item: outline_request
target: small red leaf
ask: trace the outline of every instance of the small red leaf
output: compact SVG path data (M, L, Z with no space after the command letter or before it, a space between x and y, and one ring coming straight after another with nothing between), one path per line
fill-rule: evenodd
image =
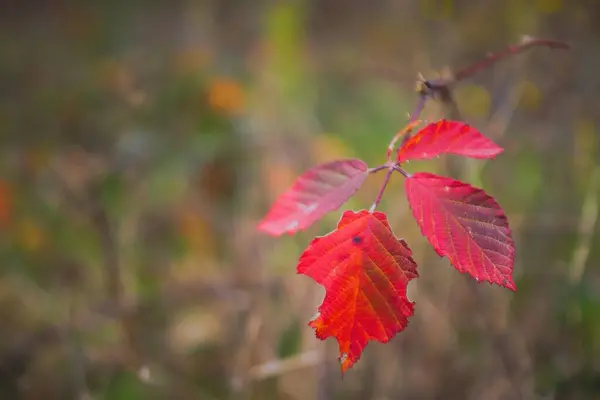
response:
M516 289L512 276L514 268L514 245L507 218L498 203L482 190L462 182L428 173L416 173L405 181L406 194L414 216L422 231L440 256L447 256L458 271L468 273L478 281L486 281L500 285L515 291Z
M364 210L357 212L345 211L336 230L327 235L314 239L301 256L297 268L297 272L311 277L326 289L325 299L319 308L317 315L309 324L315 331L317 337L322 340L332 336L338 340L342 373L358 361L363 350L370 340L376 340L383 343L387 342L406 327L409 317L413 315L414 303L407 299L406 290L409 281L418 276L416 264L412 258L412 253L405 242L396 238L392 232L385 214L378 212L371 213Z
M361 160L357 159L345 159L321 164L310 169L300 176L290 188L279 197L266 216L258 225L258 229L266 233L276 236L286 233L293 233L307 228L313 223L327 213L337 209L353 195L360 187L368 175L368 165Z
M402 163L408 160L425 159L430 159L441 154L450 153L475 158L493 158L504 150L471 126L459 121L441 120L435 123L431 123L422 129L405 143L401 148L398 154L398 161Z

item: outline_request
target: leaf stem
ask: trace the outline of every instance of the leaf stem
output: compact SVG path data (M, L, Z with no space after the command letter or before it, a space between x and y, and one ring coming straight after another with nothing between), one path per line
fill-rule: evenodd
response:
M433 96L434 91L428 86L428 82L424 80L423 86L419 91L419 97L414 109L409 116L409 126L417 122L425 106L428 99ZM397 148L396 155L400 150L400 149L409 139L411 135L411 131L409 129L404 136L401 145Z
M392 158L392 154L394 151L397 141L403 136L405 137L411 133L413 129L421 123L421 121L414 119L413 121L411 117L411 121L394 136L390 142L387 151L387 156L388 164L396 162Z
M384 169L389 168L389 164L383 164L381 165L376 167L370 168L368 169L368 173L371 174L376 173Z
M533 38L525 34L517 45L510 45L503 50L495 53L490 53L480 60L456 72L453 80L445 83L444 86L463 80L471 76L480 71L490 67L494 64L512 55L515 55L525 51L533 47L548 47L551 49L570 49L570 45L566 42L557 40Z
M412 174L411 174L405 170L399 165L394 165L394 170L400 173L406 178L411 178L412 176Z
M388 169L385 176L383 181L376 198L369 210L370 214L371 212L372 214L381 201L384 192L390 180L392 174L395 169L395 164L393 164L388 166L387 165Z

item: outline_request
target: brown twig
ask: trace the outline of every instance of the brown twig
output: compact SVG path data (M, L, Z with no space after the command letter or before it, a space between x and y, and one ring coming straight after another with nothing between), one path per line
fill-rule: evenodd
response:
M416 85L419 96L414 109L410 114L407 126L393 137L387 150L387 171L376 198L369 211L373 212L380 202L394 170L403 172L398 162L391 159L395 145L398 139L403 136L402 145L397 148L396 156L402 147L410 138L412 129L416 126L428 100L432 98L438 98L444 103L450 106L454 115L458 116L458 108L452 96L452 89L454 84L473 75L478 72L491 66L497 62L510 56L518 54L533 47L544 46L553 49L569 49L570 47L566 42L547 39L536 39L525 35L518 45L509 45L505 50L495 53L491 53L481 60L476 62L454 74L444 74L447 76L438 79L428 80L419 75ZM378 167L370 172L375 172L385 168Z
M92 214L92 219L97 229L100 239L104 260L106 275L106 283L107 293L116 303L120 303L122 296L122 292L121 271L116 240L105 209L102 205L98 205Z
M453 81L452 83L458 82L471 76L482 70L490 67L494 64L509 57L509 56L516 55L534 47L547 47L551 49L570 49L570 45L567 42L548 39L537 39L526 35L522 37L520 44L514 45L509 45L505 50L495 53L490 53L484 58L460 70L454 74Z
M396 144L400 137L410 134L414 128L418 126L422 122L417 120L412 120L394 136L390 142L387 151L388 163L393 163L392 157Z
M392 164L388 169L385 176L383 181L376 198L369 210L370 213L374 212L374 211L381 201L384 192L390 180L392 174L394 170L394 166Z
M313 349L284 359L277 359L268 361L262 364L257 365L251 368L248 373L248 377L253 380L261 380L276 376L280 376L286 373L291 372L310 367L320 364L323 361L321 352Z
M482 59L464 68L453 74L448 74L448 77L437 79L427 80L419 76L417 83L417 90L419 97L416 105L413 111L410 115L409 121L413 122L419 119L421 114L425 107L427 101L431 98L438 98L443 102L455 108L456 108L451 91L456 83L470 77L479 72L512 55L516 55L534 47L548 47L552 49L570 49L570 45L566 42L549 39L538 39L527 36L523 36L521 43L514 45L509 45L505 50L498 52L489 54ZM407 141L410 137L410 131L404 137L403 143Z
M578 226L578 238L576 247L571 262L569 273L569 280L573 283L577 283L581 281L592 246L594 233L598 218L598 194L600 187L600 165L597 165L591 172L588 188L581 207L581 214Z

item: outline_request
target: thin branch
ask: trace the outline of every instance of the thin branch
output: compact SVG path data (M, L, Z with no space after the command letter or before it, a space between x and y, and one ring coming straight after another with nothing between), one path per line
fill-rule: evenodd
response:
M269 361L251 368L248 374L250 379L255 380L261 380L276 376L280 376L289 372L293 372L320 364L323 360L320 352L316 350L309 350L307 351L285 359L277 359Z
M413 122L419 119L428 99L433 98L438 98L443 102L451 106L453 110L457 110L451 91L453 85L475 74L512 55L516 55L534 47L548 47L552 49L570 49L570 45L563 41L548 39L538 39L527 36L523 36L520 44L516 45L509 45L505 50L495 53L490 53L484 58L462 69L446 78L427 80L421 77L417 81L417 89L419 97L415 107L409 118L409 122ZM404 136L403 145L410 137L410 132Z
M377 196L375 200L369 210L372 214L376 208L381 201L384 192L390 180L392 174L395 169L393 165L389 167L384 178L384 180L380 188Z
M424 85L418 88L419 93L419 97L415 107L409 115L409 124L414 123L419 119L425 107L427 101L433 94L429 87L426 81L418 81L418 86L420 82ZM403 138L402 142L398 149L396 155L400 149L409 139L411 135L409 130Z
M425 105L427 101L431 94L429 92L425 93L424 92L420 92L419 94L419 98L413 111L410 113L409 118L409 123L414 122L418 120L425 107ZM406 137L405 140L407 140Z
M408 178L410 178L412 175L398 165L395 165L394 168L394 170L400 173L405 177Z
M410 135L413 129L421 123L421 121L416 120L412 120L394 136L390 142L387 151L387 155L388 163L394 162L391 157L396 144L400 137Z
M384 169L389 168L389 166L388 164L384 164L379 166L371 168L368 169L368 173L371 174L376 173Z
M570 49L570 45L563 41L547 39L538 39L525 35L519 44L515 45L509 45L505 50L495 53L490 53L484 58L460 70L454 74L453 81L456 82L463 80L473 75L482 70L490 67L494 64L509 57L523 52L534 47L548 47L551 49Z
M122 300L122 295L121 269L118 254L118 246L105 208L100 203L93 212L92 219L100 236L100 240L102 248L102 252L104 259L104 264L106 272L106 283L107 293L110 298L114 299L117 304Z
M578 239L576 248L573 255L569 272L569 278L572 283L576 283L581 281L592 245L595 228L598 218L598 193L600 186L600 165L597 165L592 172L590 178L587 192L585 196L581 209L581 214L578 229Z

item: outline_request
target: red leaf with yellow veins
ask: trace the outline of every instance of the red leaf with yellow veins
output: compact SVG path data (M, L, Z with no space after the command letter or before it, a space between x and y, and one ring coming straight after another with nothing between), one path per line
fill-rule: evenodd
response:
M335 231L313 240L301 256L297 268L297 272L309 276L326 289L325 299L319 308L317 315L309 324L315 331L317 337L323 340L332 336L337 339L339 346L341 369L343 373L358 361L364 348L370 340L386 343L407 326L408 318L413 315L414 303L407 299L406 289L409 281L418 276L416 264L412 258L412 253L405 241L397 238L392 232L385 214L378 212L370 213L365 210L357 212L345 211Z
M498 203L481 189L453 179L429 173L416 173L405 180L406 194L414 216L422 231L440 256L447 256L455 268L461 272L468 273L478 281L485 281L503 286L514 291L516 287L512 277L514 268L514 244L506 216Z
M321 164L310 169L300 176L291 187L278 198L266 216L258 225L258 229L274 236L278 236L284 233L293 233L307 228L313 223L327 213L337 209L353 195L360 187L369 174L367 164L358 159L345 159Z
M398 154L398 161L401 163L408 160L425 159L430 159L442 154L454 154L474 158L493 158L504 150L503 149L469 125L459 121L441 120L426 126L404 143Z

